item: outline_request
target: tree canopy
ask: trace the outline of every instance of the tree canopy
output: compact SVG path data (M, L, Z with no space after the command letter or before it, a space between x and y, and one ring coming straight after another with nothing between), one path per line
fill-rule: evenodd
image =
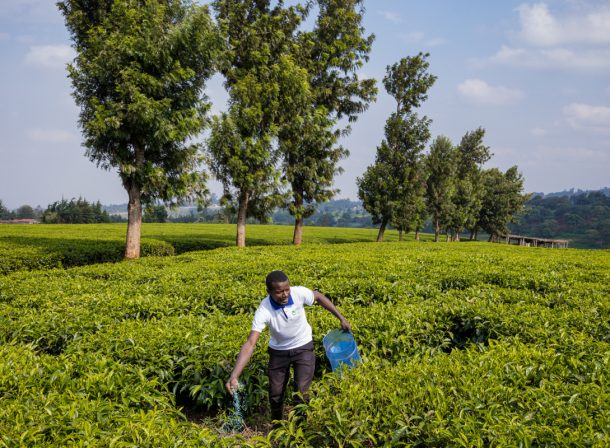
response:
M104 0L63 0L58 3L78 54L69 69L75 101L80 108L80 122L87 156L101 168L117 170L129 198L128 227L125 257L132 258L139 256L140 229L142 216L142 204L158 199L168 202L177 202L186 197L204 200L207 193L198 146L190 140L203 130L208 105L203 94L204 82L213 74L220 40L206 8L185 0Z
M428 54L419 53L415 56L403 58L399 62L387 67L383 85L396 101L396 111L387 119L385 127L385 138L377 149L375 164L368 167L362 177L357 180L359 188L358 193L367 210L380 225L377 241L382 241L386 226L390 223L401 231L413 228L419 230L425 220L425 206L426 174L422 158L426 143L430 137L429 125L432 121L425 116L421 118L412 109L419 106L427 97L427 91L434 84L436 77L428 73L429 64L427 60ZM379 176L384 178L373 179Z

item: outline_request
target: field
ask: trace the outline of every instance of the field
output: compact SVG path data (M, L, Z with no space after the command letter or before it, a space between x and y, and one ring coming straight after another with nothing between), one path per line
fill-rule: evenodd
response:
M241 249L231 247L233 227L146 225L143 237L170 248L181 255L54 269L35 260L46 253L87 252L96 243L119 246L124 226L57 227L57 234L44 233L54 225L24 230L38 235L0 233L1 253L21 253L0 279L0 446L46 447L51 446L337 446L610 446L610 252L530 248L483 243L373 242L375 231L306 228L306 244L298 248L290 246L291 228L248 226L249 236L259 245ZM269 433L266 425L266 333L243 375L248 429L242 434L223 431L231 403L223 387L250 326L252 313L264 295L264 275L275 268L286 270L292 281L322 291L333 300L352 325L364 364L341 374L331 373L321 346L322 337L338 322L318 306L308 310L318 363L311 401L302 418L292 413L283 426ZM207 244L213 250L187 251ZM82 255L82 265L97 260Z
M126 229L126 224L105 224L103 225L1 225L0 230L0 275L13 271L77 266L110 261L120 261L123 257ZM162 256L178 254L191 251L233 246L235 242L235 225L201 224L144 224L142 230L142 256ZM312 244L332 244L350 242L369 242L375 239L377 232L373 229L341 229L316 227L305 229L304 242ZM248 229L247 245L287 245L292 243L292 227L276 225L260 226L250 225ZM398 235L394 232L387 232L387 241L396 241Z

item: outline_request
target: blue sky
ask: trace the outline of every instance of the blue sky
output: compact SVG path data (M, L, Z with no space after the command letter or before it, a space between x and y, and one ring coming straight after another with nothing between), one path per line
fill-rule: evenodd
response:
M524 175L526 191L551 192L570 188L595 189L610 186L610 5L607 1L581 0L548 0L544 2L471 0L365 0L365 29L376 36L369 63L361 70L361 75L382 80L386 66L421 51L430 53L430 72L439 77L421 111L433 120L432 136L445 135L457 144L464 133L480 126L486 129L485 142L494 154L487 166L505 169L516 164ZM74 56L63 21L52 0L0 0L0 45L3 67L0 71L0 199L11 209L26 204L43 206L62 198L82 197L107 204L126 202L127 197L115 172L100 170L84 156L78 125L78 110L73 101L64 65ZM354 123L352 134L341 142L352 154L341 163L346 172L335 180L342 198L357 198L355 180L374 159L375 151L383 137L383 124L393 109L393 100L381 88L378 100ZM218 76L208 84L207 94L213 99L215 112L223 109L226 96ZM211 182L212 191L219 191L218 184Z

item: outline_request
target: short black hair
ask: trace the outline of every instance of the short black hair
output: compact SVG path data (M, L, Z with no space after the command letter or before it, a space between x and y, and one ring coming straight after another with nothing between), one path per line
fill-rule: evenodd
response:
M266 280L265 279L266 283L267 290L271 290L273 286L273 283L281 283L285 282L289 280L287 276L283 271L277 270L273 271L267 275Z

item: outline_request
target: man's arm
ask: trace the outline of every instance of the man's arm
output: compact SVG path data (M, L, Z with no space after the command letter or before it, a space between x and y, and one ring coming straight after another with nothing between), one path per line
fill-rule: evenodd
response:
M237 358L236 363L228 381L227 380L226 387L229 393L233 393L233 389L237 389L239 378L243 370L248 363L254 350L256 344L261 333L251 330L247 340L243 345Z
M340 320L341 327L343 331L351 331L351 326L347 320L341 314L330 300L330 299L318 291L313 291L314 296L314 300L336 317Z

